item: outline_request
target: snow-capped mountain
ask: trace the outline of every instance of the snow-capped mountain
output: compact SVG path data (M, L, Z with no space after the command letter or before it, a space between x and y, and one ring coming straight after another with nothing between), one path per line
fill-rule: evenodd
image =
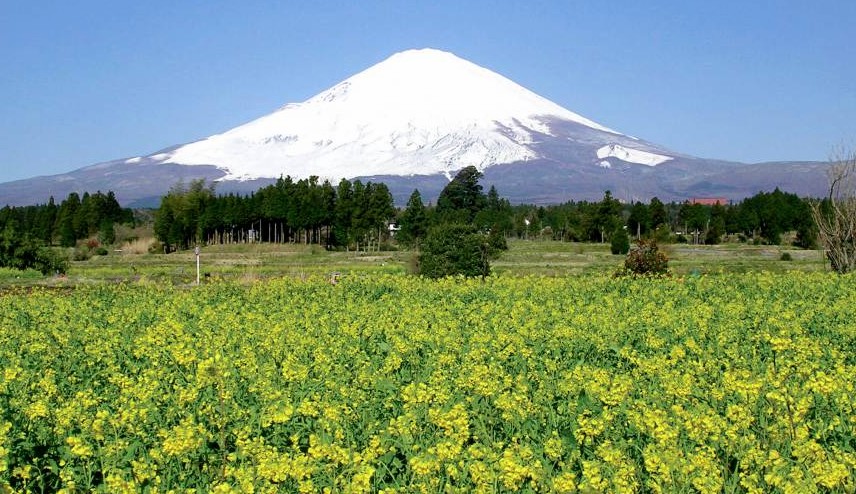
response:
M702 194L737 199L778 186L786 190L815 196L823 191L824 176L817 163L749 165L694 158L618 132L564 108L491 71L443 51L424 49L400 52L301 103L292 103L253 121L199 141L171 147L150 155L101 163L65 174L0 184L0 203L18 204L64 196L70 191L113 190L124 204L153 203L177 181L199 178L218 182L218 190L248 192L287 174L296 179L318 176L335 182L342 178L370 179L387 183L401 204L415 187L432 200L457 170L473 164L485 173L485 181L516 202L558 202L573 199L597 199L608 189L623 200L647 200L654 196L667 200L679 200Z
M334 179L357 176L449 174L468 165L483 169L498 164L526 161L543 157L534 146L542 135L553 135L549 123L557 121L573 122L603 133L605 142L621 151L607 154L625 161L640 160L646 164L657 164L648 153L611 144L611 137L622 135L566 109L495 73L443 51L425 49L401 52L301 103L289 104L275 112L223 133L181 147L163 157L163 162L187 165L213 165L228 172L224 179L251 179L289 175L298 179L314 175ZM599 150L592 158L603 158Z

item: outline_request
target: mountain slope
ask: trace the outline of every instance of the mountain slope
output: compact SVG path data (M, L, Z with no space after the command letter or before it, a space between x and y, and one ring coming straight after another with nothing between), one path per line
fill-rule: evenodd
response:
M433 199L455 171L473 164L485 173L485 181L516 202L557 202L573 199L598 199L607 188L622 200L647 200L656 195L665 200L680 200L703 194L738 199L778 186L803 195L820 195L824 189L823 163L789 163L749 165L696 158L617 132L564 108L499 75L446 52L426 49L405 51L392 56L301 103L291 103L270 114L217 135L148 155L93 165L65 174L0 184L0 203L25 204L74 191L112 189L123 204L152 204L176 182L199 178L218 182L218 190L246 192L286 175L299 179L314 175L335 182L342 178L370 178L387 182L401 204L416 186L427 200Z

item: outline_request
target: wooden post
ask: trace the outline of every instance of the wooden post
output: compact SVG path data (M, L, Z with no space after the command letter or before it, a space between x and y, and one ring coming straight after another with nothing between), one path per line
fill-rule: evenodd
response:
M200 248L198 245L195 247L196 265L196 285L199 286L200 284Z

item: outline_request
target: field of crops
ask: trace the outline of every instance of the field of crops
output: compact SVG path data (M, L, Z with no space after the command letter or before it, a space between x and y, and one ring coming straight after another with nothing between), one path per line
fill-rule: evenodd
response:
M483 281L454 279L435 282L399 275L349 275L333 286L324 279L273 279L244 284L222 282L190 288L152 286L144 283L63 290L32 289L0 295L0 490L28 491L271 492L767 492L853 491L856 486L856 279L821 273L773 273L634 280L595 275L574 278L496 277Z

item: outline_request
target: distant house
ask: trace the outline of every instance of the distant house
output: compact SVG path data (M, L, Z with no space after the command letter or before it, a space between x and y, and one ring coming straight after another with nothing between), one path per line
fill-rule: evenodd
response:
M698 204L707 206L711 206L719 204L720 205L726 205L730 202L725 198L719 197L715 197L713 198L692 198L689 202L693 205Z

